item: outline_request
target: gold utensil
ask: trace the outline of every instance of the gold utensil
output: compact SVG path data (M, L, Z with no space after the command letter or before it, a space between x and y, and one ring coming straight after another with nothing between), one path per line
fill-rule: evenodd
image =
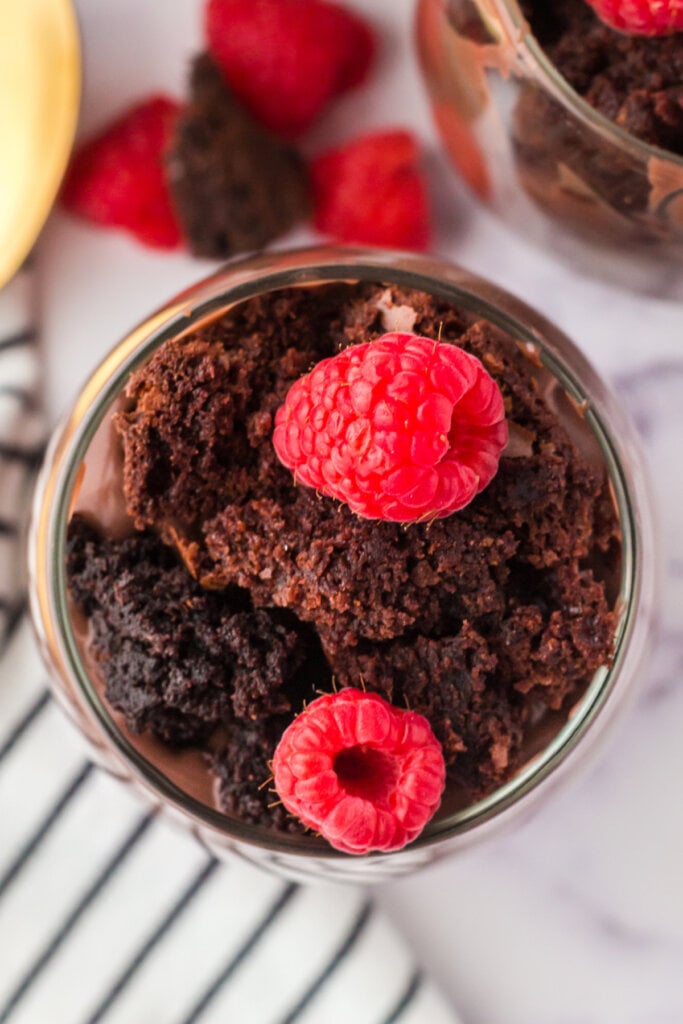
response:
M71 0L0 0L0 287L5 284L25 259L46 219L59 187L72 144L78 116L81 79L80 49L78 27Z

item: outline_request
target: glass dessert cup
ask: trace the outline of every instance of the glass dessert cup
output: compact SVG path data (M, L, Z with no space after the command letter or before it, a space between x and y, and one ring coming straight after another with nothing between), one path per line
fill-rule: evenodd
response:
M632 689L650 632L654 593L654 553L647 485L633 428L612 396L575 346L551 324L505 292L449 264L413 255L349 249L315 249L261 256L234 263L182 294L128 335L97 368L81 392L71 413L54 434L37 487L30 538L31 605L35 626L55 693L87 740L95 760L193 832L219 858L236 854L270 870L301 880L377 881L404 873L463 848L525 812L586 760ZM163 341L180 336L240 301L284 287L362 281L410 287L443 298L503 329L522 348L533 366L548 370L597 445L606 469L621 532L621 554L613 598L617 625L614 664L599 669L570 711L509 781L478 802L451 812L441 810L416 841L399 852L355 857L340 853L312 835L292 835L249 824L218 811L206 786L191 792L155 763L144 737L131 735L108 705L80 647L68 599L65 572L66 529L84 473L84 459L94 436L135 368L142 366Z
M516 0L420 0L417 15L417 38L421 62L430 97L434 119L450 161L473 190L506 221L547 250L557 253L583 271L640 291L667 297L683 297L683 157L651 146L610 121L579 96L554 67L530 31Z

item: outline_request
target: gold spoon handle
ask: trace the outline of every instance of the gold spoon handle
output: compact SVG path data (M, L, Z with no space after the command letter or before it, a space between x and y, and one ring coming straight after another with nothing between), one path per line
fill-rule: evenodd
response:
M0 199L0 287L12 276L27 256L49 213L65 169L77 122L81 79L79 35L71 0L0 0Z

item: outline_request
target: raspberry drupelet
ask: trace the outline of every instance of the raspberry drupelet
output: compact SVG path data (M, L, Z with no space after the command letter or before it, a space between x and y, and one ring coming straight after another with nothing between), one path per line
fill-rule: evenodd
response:
M438 808L445 784L445 765L441 747L424 716L393 706L378 695L349 688L322 696L311 703L284 732L273 757L274 785L285 807L309 827L319 832L337 850L358 855L376 851L397 851L417 837Z
M353 511L365 518L407 522L444 517L467 505L494 477L508 434L501 391L478 359L451 345L405 333L389 333L372 342L353 346L317 364L311 372L294 383L277 414L273 442L279 458L293 473L297 481L347 503Z

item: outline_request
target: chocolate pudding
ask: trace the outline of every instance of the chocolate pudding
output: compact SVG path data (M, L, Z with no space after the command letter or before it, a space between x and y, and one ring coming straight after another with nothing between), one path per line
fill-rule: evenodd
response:
M244 822L295 832L303 830L268 791L269 763L283 729L316 693L344 686L364 687L425 715L444 750L449 786L440 815L473 803L505 783L558 731L600 667L611 663L616 625L614 608L620 569L620 532L601 451L588 424L534 350L441 298L386 284L345 283L276 290L245 301L181 337L165 342L134 375L111 413L103 421L85 459L68 529L67 574L74 627L84 663L119 724L136 746L182 789ZM271 445L274 416L294 381L320 359L398 328L461 347L481 360L503 393L511 438L492 483L464 509L444 519L409 525L361 519L337 502L296 484Z

